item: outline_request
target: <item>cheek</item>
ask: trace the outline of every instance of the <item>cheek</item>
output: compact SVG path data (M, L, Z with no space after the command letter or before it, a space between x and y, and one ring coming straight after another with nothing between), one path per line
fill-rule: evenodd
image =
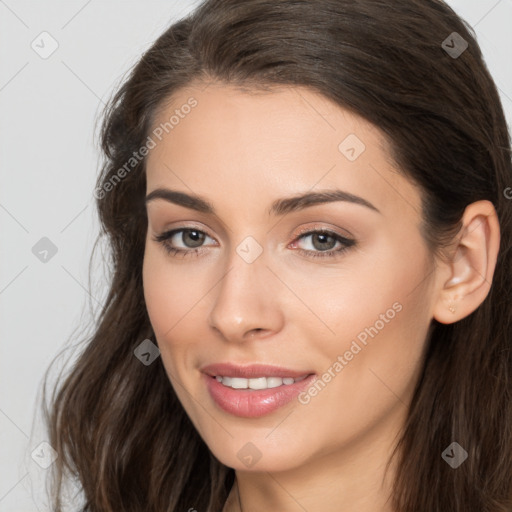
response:
M351 336L340 338L337 348L332 347L328 359L329 363L320 379L330 380L320 392L310 389L317 397L311 397L306 409L310 408L305 419L322 417L326 436L336 444L352 439L363 438L378 425L392 430L402 422L419 375L426 331L418 326L416 316L421 314L422 297L401 297L395 302L384 301L384 305L392 307L382 309L380 301L372 305L367 303L368 310L365 315L359 312L358 321L350 320ZM316 427L314 422L303 430ZM326 375L329 368L334 377ZM391 294L390 300L396 299L397 295ZM382 310L385 320L378 316Z
M143 265L143 282L145 302L148 314L162 358L162 362L172 382L177 370L173 363L176 358L171 356L178 348L170 340L179 338L174 337L180 319L185 316L186 289L178 293L180 285L171 271L171 266L166 264L165 257L161 255L153 248L146 248Z
M172 319L170 315L174 314L176 305L175 300L176 295L173 291L173 285L170 276L161 260L162 258L155 254L155 250L146 246L146 251L144 257L142 273L143 273L143 281L144 295L146 306L151 323L157 338L172 326Z
M212 286L204 273L198 272L196 268L190 265L183 265L170 261L164 250L157 247L147 246L143 263L143 279L144 295L148 314L161 354L162 360L171 380L177 379L181 381L188 378L184 369L192 367L201 343L197 318L206 318L207 295Z
M350 414L343 422L348 431L356 431L364 424L370 424L402 401L406 401L417 379L430 320L429 315L429 268L425 253L417 252L415 260L391 249L379 253L379 258L372 262L371 273L362 268L351 267L351 272L331 281L328 288L324 288L321 294L309 294L311 310L315 308L324 322L335 332L323 337L323 343L317 346L324 364L324 387L319 383L318 398L310 397L313 408L337 402ZM334 414L331 422L339 421Z
M381 239L376 241L364 254L356 254L347 265L347 269L343 269L324 286L321 293L309 294L313 305L335 334L330 336L334 340L342 340L341 346L331 343L329 347L348 350L352 341L357 340L362 347L369 347L373 340L376 348L373 352L381 356L387 349L392 354L394 349L407 348L413 343L415 338L422 339L429 322L430 291L429 286L431 269L427 254L420 238L416 233L410 233L408 245L401 243L399 236L394 243Z
M171 332L179 328L182 321L192 310L200 306L201 298L205 296L207 289L197 273L190 271L191 267L174 263L169 260L163 249L146 246L143 264L143 278L144 294L147 310L154 330L157 337L168 338Z

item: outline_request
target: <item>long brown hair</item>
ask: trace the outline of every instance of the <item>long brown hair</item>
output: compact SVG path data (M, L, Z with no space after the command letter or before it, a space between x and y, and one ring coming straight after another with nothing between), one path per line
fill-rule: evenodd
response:
M97 184L97 205L102 231L109 244L111 281L105 303L81 352L45 405L50 443L60 456L53 465L53 508L60 512L62 483L66 477L77 477L83 493L83 511L151 512L194 510L213 512L221 510L234 479L234 471L218 461L199 436L175 394L160 358L147 367L134 356L134 349L153 334L143 298L142 268L147 222L143 200L145 193L145 158L126 168L126 163L146 143L157 112L177 90L195 82L219 81L247 89L287 85L309 87L380 128L389 139L391 155L405 177L418 184L422 193L422 232L433 254L439 254L460 228L465 206L485 198L493 203L500 223L501 244L491 290L482 304L469 316L449 326L433 320L427 343L427 355L395 455L399 461L393 495L396 512L512 511L512 350L511 346L512 234L512 205L505 192L512 185L511 142L498 92L483 59L472 29L440 0L205 0L193 13L171 25L143 55L107 105L100 134L104 163ZM443 460L442 451L456 440L468 452L468 459L455 470ZM460 55L448 51L457 43Z

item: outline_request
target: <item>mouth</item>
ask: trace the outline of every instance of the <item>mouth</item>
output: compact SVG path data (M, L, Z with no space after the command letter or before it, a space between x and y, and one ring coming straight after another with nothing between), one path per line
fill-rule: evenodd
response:
M290 385L303 380L312 374L306 374L298 378L265 376L254 378L249 378L251 379L236 377L214 375L215 380L225 386L234 389L246 389L257 390L277 388L277 387Z
M230 363L222 363L206 366L201 369L206 386L215 405L223 411L238 417L254 418L269 414L289 403L304 389L315 380L316 374L311 371L300 371L267 365L257 364L243 366Z

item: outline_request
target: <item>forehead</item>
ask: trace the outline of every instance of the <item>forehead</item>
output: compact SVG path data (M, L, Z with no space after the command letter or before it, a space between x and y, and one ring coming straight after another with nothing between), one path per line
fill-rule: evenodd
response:
M170 187L185 191L189 189L200 195L214 198L216 191L228 191L249 198L257 194L277 197L299 193L316 188L340 188L366 197L382 211L411 215L411 209L417 213L420 209L419 190L399 172L390 156L387 140L379 129L359 116L341 107L313 90L303 87L279 87L270 91L242 90L232 85L213 83L187 87L176 92L160 109L154 120L150 135L156 144L147 157L147 191L160 187Z

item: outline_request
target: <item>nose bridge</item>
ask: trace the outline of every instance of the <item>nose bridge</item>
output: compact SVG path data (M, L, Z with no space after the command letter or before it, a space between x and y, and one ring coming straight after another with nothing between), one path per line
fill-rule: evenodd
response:
M220 331L227 340L242 341L255 330L268 331L274 331L280 328L281 313L278 303L278 298L275 288L275 283L271 283L274 277L267 267L267 259L262 246L252 237L247 237L233 249L228 262L228 269L219 282L213 305L210 314L210 325Z

